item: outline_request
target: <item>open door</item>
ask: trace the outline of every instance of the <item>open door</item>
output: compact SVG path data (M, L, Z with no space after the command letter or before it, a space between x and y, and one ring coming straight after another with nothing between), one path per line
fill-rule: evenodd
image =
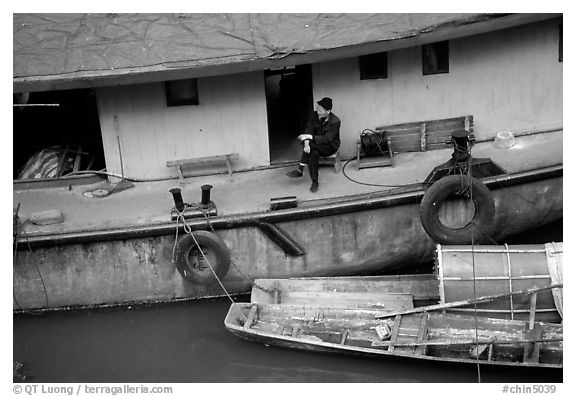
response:
M45 179L52 181L79 171L105 169L105 161L96 100L93 92L87 88L61 91L34 92L27 94L14 94L13 127L13 179L20 181L35 179Z
M270 157L270 164L286 163L299 160L300 154L300 147L297 136L303 132L309 117L314 109L313 104L311 69L310 64L277 70L265 70L265 79Z

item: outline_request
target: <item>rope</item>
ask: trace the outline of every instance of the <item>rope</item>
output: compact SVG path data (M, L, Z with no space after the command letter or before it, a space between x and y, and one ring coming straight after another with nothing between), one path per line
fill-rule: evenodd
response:
M362 182L351 178L351 177L346 174L346 166L356 158L352 158L352 159L347 160L342 169L343 175L349 180L354 183L362 185L380 187L404 187L409 185L411 184L393 185L382 184L368 183Z
M462 180L461 190L455 193L461 195L468 195L470 201L473 205L472 171L471 161L472 161L471 149L467 143L466 149L457 144L453 137L452 141L454 148L454 152L452 156L452 160L454 163L455 174L459 174L465 176ZM474 308L475 338L477 378L479 383L481 383L480 357L479 348L478 320L476 280L475 261L475 251L474 253L475 242L474 227L471 228L471 243L472 269ZM471 222L474 223L475 212ZM465 158L465 161L461 160Z
M473 287L474 309L475 332L476 352L476 362L478 383L482 383L481 378L480 364L479 359L480 355L478 347L479 347L478 324L478 316L477 305L476 298L477 300L476 283L475 259L474 246L475 248L474 232L474 227L472 227L471 238L472 269L473 275ZM471 183L472 179L471 172L468 172L467 180L469 181L470 201L473 202L473 190L471 187ZM472 157L470 155L469 162ZM470 169L470 167L467 168Z
M197 240L196 239L189 224L187 223L184 215L184 211L180 211L176 210L178 214L176 221L176 231L174 247L173 246L172 263L176 262L175 261L175 251L178 239L178 232L179 228L178 226L180 219L182 220L184 231L187 234L191 235L195 244L200 252L203 258L212 272L215 278L226 295L231 302L234 303L234 301L229 293L216 273L213 268ZM199 205L188 205L200 208L202 212L207 220L207 224L212 230L214 230L212 226L209 221L209 215L206 214L206 209Z
M379 152L384 155L386 150L382 148L381 143L381 139L379 142L374 135L384 136L383 135L371 129L365 128L360 134L361 144L362 142L362 138L366 138L370 140L374 144L377 146ZM381 184L361 182L350 177L346 172L346 166L356 158L353 158L346 161L342 169L343 175L349 180L354 183L362 185L378 187L403 187L409 184L395 185ZM371 133L364 133L367 131Z
M30 220L28 219L21 223L20 222L18 213L20 206L19 202L17 208L14 213L13 218L13 243L14 247L13 254L13 280L15 273L14 268L17 262L18 252L18 247L23 226ZM49 300L45 283L36 261L34 260L33 262L42 284L47 308L49 305ZM22 309L19 303L15 293L14 286L13 288L13 298L16 305L18 309ZM27 239L26 241L28 246L29 251L33 252Z

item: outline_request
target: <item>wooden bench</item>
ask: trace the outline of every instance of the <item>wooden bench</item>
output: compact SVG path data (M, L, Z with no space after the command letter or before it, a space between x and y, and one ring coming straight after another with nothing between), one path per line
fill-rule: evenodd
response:
M239 160L239 153L232 153L230 154L201 157L171 161L166 162L166 167L176 167L178 168L180 183L184 183L184 174L183 176L182 166L192 165L203 164L214 162L225 161L227 165L229 175L232 176L233 172L231 164L232 160Z
M335 172L338 174L341 168L341 159L339 153L339 149L338 151L330 156L326 157L320 157L319 160L319 165L329 165L334 166Z
M379 166L393 166L394 155L400 153L444 149L448 147L447 143L451 140L452 133L460 131L465 131L473 138L473 115L466 116L444 119L414 122L383 126L375 128L376 132L385 134L386 150L381 156L369 157L362 152L361 141L357 141L357 159L359 168Z

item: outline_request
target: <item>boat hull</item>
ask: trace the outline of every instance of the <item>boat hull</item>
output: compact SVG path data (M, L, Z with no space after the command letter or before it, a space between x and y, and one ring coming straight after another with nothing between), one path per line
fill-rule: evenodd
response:
M397 341L379 341L374 329L381 323L376 318L378 310L328 308L305 306L274 305L243 303L233 303L224 321L227 330L243 339L268 345L314 352L343 354L374 358L401 358L444 362L523 367L562 368L563 360L562 325L545 323L538 323L542 328L543 339L561 340L541 343L538 361L529 361L523 357L525 345L529 344L526 337L525 322L502 319L469 317L450 314L428 313L424 322L421 314L406 315L391 327L403 327L391 333L397 335ZM488 358L485 349L479 359L471 355L471 347L475 346L475 341L493 343L494 350ZM414 342L417 333L424 333L423 341ZM425 332L418 330L425 321ZM410 324L400 325L402 321Z
M222 282L229 294L249 292L254 279L318 276L344 276L388 271L433 260L436 244L425 232L420 221L420 201L424 193L423 188L408 192L366 195L304 208L289 209L250 215L215 217L211 222L215 232L231 250L232 265ZM225 292L218 283L202 284L192 283L181 276L172 261L176 228L174 223L156 227L128 229L20 239L14 267L14 310L50 309L68 307L145 303L223 296ZM492 238L496 241L562 218L562 171L560 167L540 175L510 176L483 180L492 190L496 208ZM291 255L262 231L261 223L273 224L302 248L304 255ZM200 219L189 222L194 229L206 229L208 225Z

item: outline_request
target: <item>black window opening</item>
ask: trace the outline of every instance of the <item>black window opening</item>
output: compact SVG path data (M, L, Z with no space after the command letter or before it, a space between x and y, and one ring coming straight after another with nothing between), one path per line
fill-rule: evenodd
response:
M449 41L443 41L434 43L428 44L422 46L422 71L423 75L431 75L436 74L449 73Z
M106 168L102 137L96 97L93 91L88 89L36 92L25 94L14 94L13 127L13 180L40 179L56 179L82 171L100 171Z
M563 62L563 24L559 24L559 62Z
M388 61L387 52L378 53L361 56L359 58L360 80L379 79L383 79L388 77Z
M187 79L185 80L165 81L166 100L167 106L197 105L199 105L199 101L197 83L197 79Z

